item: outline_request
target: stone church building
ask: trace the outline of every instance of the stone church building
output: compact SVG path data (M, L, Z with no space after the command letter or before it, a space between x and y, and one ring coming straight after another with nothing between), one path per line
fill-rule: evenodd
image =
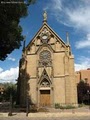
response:
M75 78L74 63L74 57L71 51L68 34L67 35L67 43L64 42L52 29L47 23L47 16L46 12L44 12L43 17L43 23L40 29L39 30L27 46L24 45L24 47L21 60L20 61L19 71L18 86L18 102L22 105L26 104L26 100L27 96L28 96L32 103L36 104L38 106L53 106L58 103L58 104L65 105L77 105L77 91Z

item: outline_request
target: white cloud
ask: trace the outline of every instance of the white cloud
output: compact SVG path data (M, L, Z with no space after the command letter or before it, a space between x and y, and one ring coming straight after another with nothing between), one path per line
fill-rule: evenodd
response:
M11 68L8 70L4 71L0 73L0 82L15 82L15 81L18 77L19 68L17 67L15 68Z
M87 4L90 4L90 0L80 0Z
M72 27L82 30L88 32L90 32L90 6L87 5L83 6L79 6L75 9L70 10L68 7L66 13L67 14L69 23L73 26Z
M85 64L81 63L83 64L75 64L75 71L83 70L88 68L88 66L89 65ZM89 67L90 69L90 66Z
M1 69L0 67L0 74L3 70L2 67Z
M12 57L8 57L7 59L14 62L15 60L16 62L16 59Z
M81 36L83 37L82 40L81 40L77 43L75 44L76 48L80 49L83 48L90 47L90 0L78 0L72 1L74 0L70 1L72 0L53 0L50 2L52 2L51 6L52 7L48 7L48 11L49 9L54 17L55 15L55 19L59 22L62 23L67 26L73 27L74 29L78 31L78 33L83 32L85 33ZM50 4L48 5L50 6Z
M68 0L54 0L50 1L52 2L51 7L49 7L47 8L52 12L52 16L53 14L57 20L58 21L66 25L71 26L75 28L90 32L90 0L77 0L73 1L73 0L72 1ZM50 6L50 4L48 5Z
M58 11L56 10L61 11L63 6L62 5L62 0L53 0L53 4L52 5L54 10L56 11Z
M86 38L76 42L75 46L77 49L86 48L90 48L90 34L87 34Z
M82 56L80 57L79 55L78 63L75 63L75 71L78 71L84 69L90 68L90 58L88 57Z
M7 60L15 62L13 61L15 61L17 60L13 57L11 56L13 55L8 54Z

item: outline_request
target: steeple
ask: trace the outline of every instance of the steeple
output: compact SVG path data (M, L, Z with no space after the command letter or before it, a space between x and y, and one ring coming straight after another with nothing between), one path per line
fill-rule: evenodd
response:
M26 39L26 36L24 36L23 43L23 52L25 48Z
M43 22L47 22L47 13L48 12L44 11L43 16Z
M69 40L69 35L67 31L66 36L67 45L70 45Z
M72 53L71 54L71 49L69 39L69 35L67 31L66 35L66 39L68 48L68 54L71 55Z

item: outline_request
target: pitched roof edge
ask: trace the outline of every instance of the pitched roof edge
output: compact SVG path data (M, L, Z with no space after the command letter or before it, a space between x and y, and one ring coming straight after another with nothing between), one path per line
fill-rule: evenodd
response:
M66 44L58 34L46 23L44 23L48 26L46 27L50 27L48 28L60 39L66 46Z
M38 34L39 32L43 27L45 24L57 37L57 38L61 40L64 45L66 45L66 44L58 34L57 34L45 21L42 26L41 26L37 32L33 37L26 47L24 48L28 49L27 48L31 43Z

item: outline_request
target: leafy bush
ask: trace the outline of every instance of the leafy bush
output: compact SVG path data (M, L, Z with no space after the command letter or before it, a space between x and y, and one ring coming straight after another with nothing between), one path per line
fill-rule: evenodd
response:
M10 99L10 95L12 95L12 98L13 102L16 101L17 88L16 84L12 83L4 83L3 85L5 89L4 88L3 99L5 101L9 101Z
M68 105L64 107L66 108L64 109L74 109L75 107L76 106Z
M60 104L59 103L55 103L55 108L58 109L60 108Z

